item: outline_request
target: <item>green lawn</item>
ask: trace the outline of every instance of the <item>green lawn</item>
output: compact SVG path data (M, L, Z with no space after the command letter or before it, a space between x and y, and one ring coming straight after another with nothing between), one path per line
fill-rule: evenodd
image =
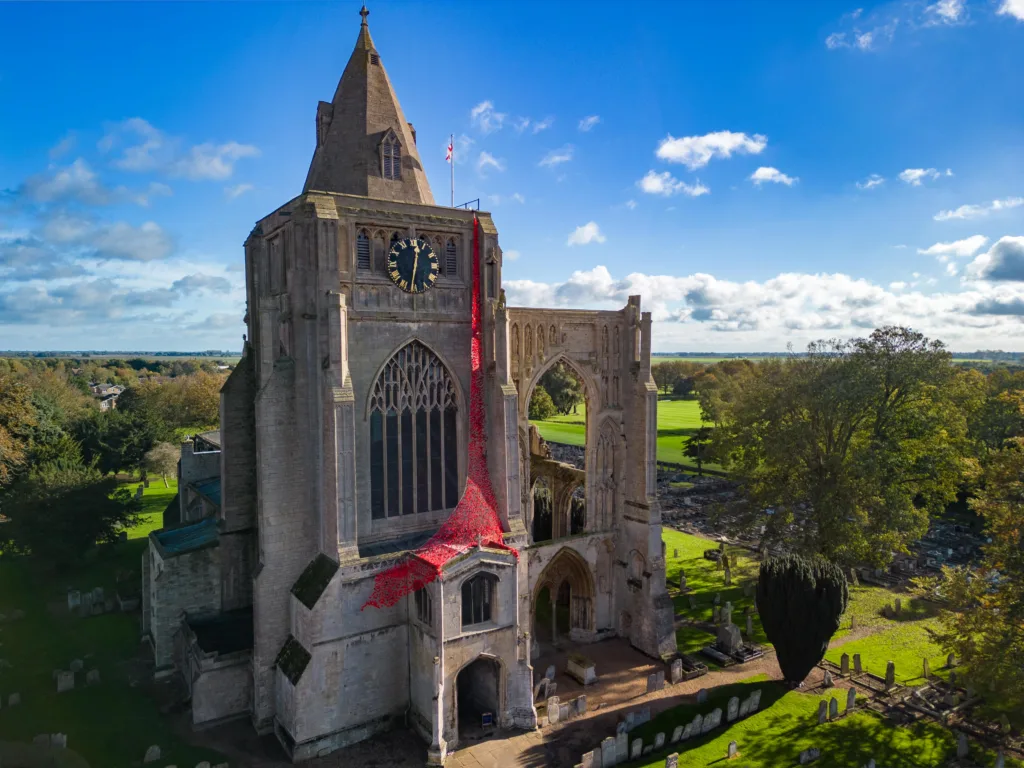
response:
M662 713L630 734L630 740L642 737L644 744L653 743L656 733L664 732L667 747L631 764L640 767L662 768L667 753L679 751L679 766L694 768L724 763L730 741L736 740L740 754L735 764L744 768L772 768L797 765L800 752L811 747L820 748L821 758L813 764L822 768L846 768L864 765L871 758L886 768L939 768L955 756L956 740L952 733L937 724L922 722L906 727L894 727L879 716L865 711L819 726L816 717L820 698L817 694L790 691L783 685L758 676L741 682L711 689L707 703L682 705ZM723 726L704 736L673 745L667 743L675 726L688 724L698 712L705 715L716 708L723 710ZM762 690L759 712L749 717L726 725L725 714L729 698L736 695L741 700L758 687ZM995 755L982 753L976 745L972 745L972 757L984 765L992 765ZM845 691L840 689L823 697L839 699L840 712L845 711ZM1020 765L1008 759L1007 765Z
M26 612L25 618L0 623L0 656L12 666L0 665L0 693L5 697L0 716L0 741L29 742L37 733L68 733L68 746L97 768L139 765L148 746L158 744L163 752L162 764L194 765L204 759L216 763L224 759L210 750L191 748L173 735L168 722L145 691L149 674L134 660L141 656L139 614L110 613L83 619L73 618L66 611L67 589L87 590L101 585L109 596L114 593L118 574L129 574L129 583L137 583L148 531L161 527L160 516L177 489L157 480L144 493L144 523L129 532L129 541L100 549L71 571L62 574L42 569L26 557L0 557L0 612L10 617L16 608ZM52 670L69 668L72 659L83 659L86 669L99 669L102 683L86 687L84 671L76 675L76 689L57 695ZM23 702L17 707L7 707L7 695L19 692Z
M658 400L658 423L657 456L658 461L680 464L693 464L682 453L683 446L689 438L702 424L699 403L695 400ZM559 415L545 421L532 421L538 428L544 439L550 442L581 446L585 444L585 407L582 403L577 409L577 414ZM706 468L719 469L718 465L707 464Z

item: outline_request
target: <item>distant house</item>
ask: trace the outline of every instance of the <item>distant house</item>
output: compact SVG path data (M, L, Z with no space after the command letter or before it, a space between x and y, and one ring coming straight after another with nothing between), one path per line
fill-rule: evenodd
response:
M101 411L107 411L116 408L117 401L120 393L112 393L101 397L99 401L99 406Z

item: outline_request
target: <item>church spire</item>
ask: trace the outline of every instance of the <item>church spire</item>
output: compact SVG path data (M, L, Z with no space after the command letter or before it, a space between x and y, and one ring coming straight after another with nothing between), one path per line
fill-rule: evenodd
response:
M316 147L303 190L333 192L397 201L434 205L434 200L417 151L415 132L404 116L371 37L367 20L369 12L364 5L360 12L362 19L354 50L340 80L332 102L319 102L316 121Z

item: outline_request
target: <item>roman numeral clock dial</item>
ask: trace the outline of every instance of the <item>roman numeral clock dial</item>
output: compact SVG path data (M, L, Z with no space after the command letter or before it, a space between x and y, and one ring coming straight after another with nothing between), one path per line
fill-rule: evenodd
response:
M439 273L439 262L430 245L421 239L407 238L394 243L389 253L387 268L390 279L402 290L408 293L422 293L433 286Z

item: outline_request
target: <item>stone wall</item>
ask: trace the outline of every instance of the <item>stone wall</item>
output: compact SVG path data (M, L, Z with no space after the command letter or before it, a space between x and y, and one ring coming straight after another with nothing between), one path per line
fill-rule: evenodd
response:
M161 556L158 545L151 534L148 551L152 558L149 568L150 609L149 628L156 670L167 669L174 664L174 639L183 615L202 615L220 612L220 567L217 547L208 547L192 552L165 558Z

